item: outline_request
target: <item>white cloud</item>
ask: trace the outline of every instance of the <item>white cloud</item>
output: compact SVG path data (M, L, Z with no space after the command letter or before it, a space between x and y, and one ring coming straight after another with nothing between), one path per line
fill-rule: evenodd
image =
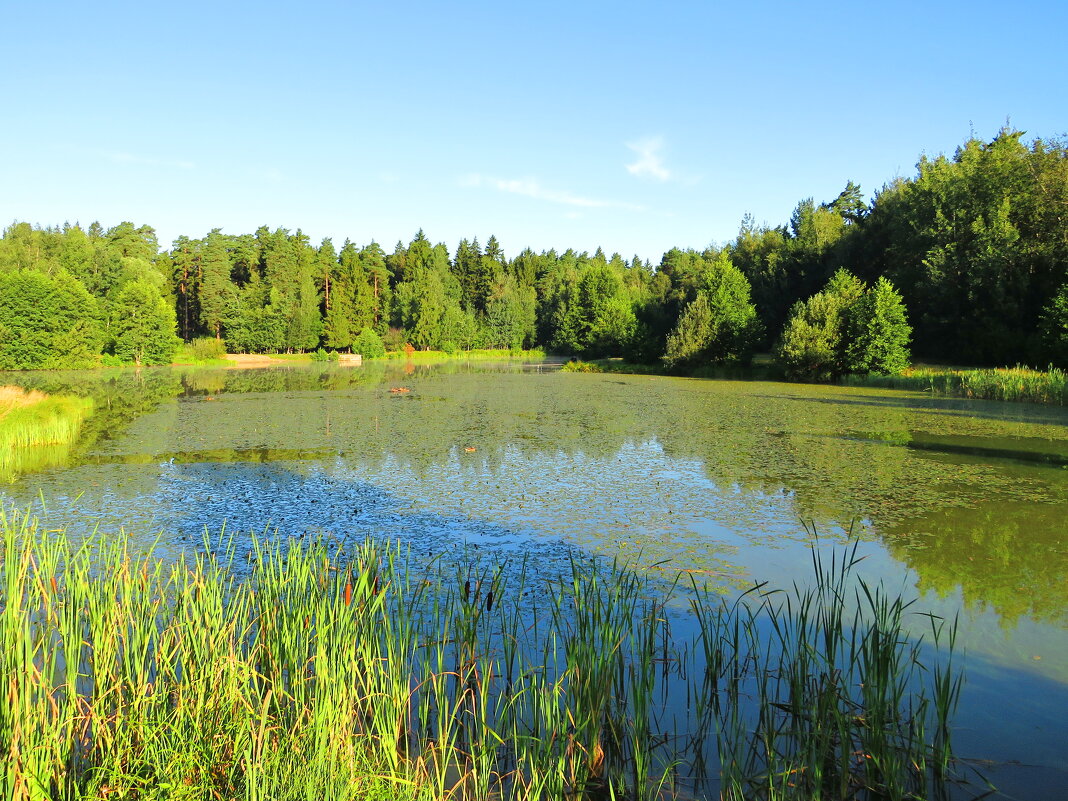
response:
M472 187L489 186L499 191L554 203L583 208L621 208L637 211L644 211L646 207L621 201L606 200L576 195L565 190L557 190L546 188L535 179L503 179L475 174L469 174L460 178L459 184L463 187Z
M672 178L672 173L664 165L660 152L663 146L663 140L659 137L651 137L628 143L627 147L639 156L636 161L625 166L628 172L636 176L647 176L660 181L667 181Z

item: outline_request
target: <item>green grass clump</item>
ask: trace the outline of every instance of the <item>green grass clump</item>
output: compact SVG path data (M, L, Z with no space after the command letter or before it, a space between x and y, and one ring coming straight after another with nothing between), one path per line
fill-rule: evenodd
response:
M93 403L91 399L72 396L50 396L36 391L26 392L16 387L0 387L0 480L9 481L19 474L33 467L62 463L63 457L79 436L83 422L92 413Z
M225 341L214 337L201 337L190 342L181 344L172 359L173 364L216 365L228 364L225 358L227 351Z
M738 603L719 605L695 600L694 613L700 620L707 667L703 692L698 695L701 713L714 718L720 761L720 798L726 801L753 799L941 799L953 780L950 720L957 704L963 680L952 659L957 625L928 614L934 645L946 645L945 654L924 660L921 641L903 637L910 602L851 576L858 560L853 551L834 555L828 565L813 551L814 588L786 593L757 586Z
M906 603L849 579L855 558L825 571L817 561L817 590L773 593L760 586L732 605L694 586L690 604L701 635L688 641L671 635L673 585L665 588L640 572L577 558L562 579L532 581L523 570L509 587L500 568L415 564L399 546L368 541L347 551L323 541L253 541L239 550L233 538L166 561L135 550L127 535L80 538L11 511L0 515L3 579L0 589L0 743L5 797L11 801L98 799L494 799L662 799L681 792L707 798L925 798L949 779L949 722L961 676L942 660L922 672L918 648L901 629ZM859 606L852 620L839 611L852 587Z
M874 375L844 377L843 382L850 386L880 387L929 392L935 395L964 398L1041 403L1056 405L1068 405L1068 372L1051 366L1046 372L1018 366L1013 368L997 368L964 370L928 367L913 367L897 375L882 376Z

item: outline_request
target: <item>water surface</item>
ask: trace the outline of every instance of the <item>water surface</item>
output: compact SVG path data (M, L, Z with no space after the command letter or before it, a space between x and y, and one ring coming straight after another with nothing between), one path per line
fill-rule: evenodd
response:
M916 608L960 619L959 644L966 649L968 681L955 735L958 754L985 760L991 778L1017 797L1041 797L1068 788L1068 542L1068 410L1051 407L944 399L888 390L610 375L566 374L536 367L448 364L437 366L369 364L361 368L310 365L250 370L156 370L2 376L0 382L94 395L97 410L76 447L33 463L3 491L10 502L48 505L50 523L129 529L165 551L194 546L208 528L345 538L392 537L432 556L474 547L515 564L525 556L548 577L577 552L621 556L666 575L677 569L731 594L759 579L782 585L808 578L810 548L839 548L851 533L862 540L863 574L918 599Z

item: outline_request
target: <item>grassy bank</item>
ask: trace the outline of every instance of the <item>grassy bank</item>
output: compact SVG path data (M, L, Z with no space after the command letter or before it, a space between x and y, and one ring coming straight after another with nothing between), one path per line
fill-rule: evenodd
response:
M594 373L608 373L674 376L735 380L784 380L782 370L768 354L757 354L750 364L716 365L707 365L681 374L677 371L670 370L662 363L649 364L633 363L618 358L598 359L587 361L573 359L565 363L560 370L567 372Z
M845 386L884 388L928 392L938 396L1062 405L1068 405L1068 372L1052 367L1047 371L1038 371L1023 367L971 369L917 366L896 375L848 375L838 381ZM743 380L784 380L781 372L768 357L758 357L750 367L708 366L689 373L689 377ZM646 375L673 375L661 365L634 364L617 359L604 359L589 361L569 360L561 369L566 372L615 373Z
M179 346L172 359L172 364L178 366L225 366L229 363L224 358L226 354L225 345L222 341L214 338L201 338L190 342L184 342Z
M77 439L84 421L93 409L92 399L69 396L53 396L32 390L27 392L18 386L0 387L0 481L9 481L26 470L62 462L66 452Z
M934 367L913 367L899 375L883 376L876 375L850 376L843 379L842 383L849 386L880 387L928 392L938 396L1064 405L1068 405L1068 372L1052 367L1047 371L1037 371L1019 366L1014 368L954 369Z
M856 579L854 551L827 565L814 558L815 589L775 592L759 585L733 604L693 586L686 596L698 631L687 639L671 634L671 588L619 567L579 559L562 579L504 585L500 572L478 565L415 564L398 546L367 542L344 553L326 543L229 545L164 562L137 552L124 534L80 540L11 512L1 516L4 580L0 602L1 743L6 799L194 799L651 799L683 794L729 799L926 798L941 792L953 767L948 733L961 678L946 658L927 655L902 632L906 603Z

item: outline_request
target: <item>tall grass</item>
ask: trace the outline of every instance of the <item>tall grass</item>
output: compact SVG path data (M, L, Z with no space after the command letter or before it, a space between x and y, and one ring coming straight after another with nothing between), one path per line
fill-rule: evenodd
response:
M833 798L926 799L946 796L952 761L949 721L959 699L963 678L953 665L955 625L929 615L933 645L946 647L924 659L922 641L903 637L908 602L852 576L858 560L854 549L832 556L829 564L813 551L814 587L787 593L756 586L741 603L717 606L700 597L692 606L700 621L707 668L703 696L714 719L721 764L721 798L733 801L756 798L793 799Z
M25 391L17 387L0 387L0 480L9 481L22 472L33 467L62 463L71 446L78 438L83 422L93 409L92 399L69 396L49 396L37 391Z
M842 379L845 384L851 386L882 387L930 392L935 395L965 398L1029 402L1058 405L1068 405L1068 373L1052 366L1045 372L1018 366L1013 368L959 370L925 367L910 368L900 375L882 376L877 375L849 376Z
M575 559L569 576L546 582L529 579L524 570L510 587L501 570L477 564L417 566L399 546L367 542L347 550L316 542L220 541L167 562L135 550L126 536L76 538L16 512L0 514L4 578L0 593L0 744L5 798L13 801L87 799L659 799L685 792L728 798L930 798L951 779L950 719L962 678L943 657L921 670L920 649L900 628L906 603L849 578L856 560L816 566L817 590L773 593L761 586L733 604L695 587L690 604L701 633L691 640L672 634L670 600L675 591L628 569ZM863 608L848 622L839 608L851 588Z
M229 364L225 359L227 353L225 341L214 337L201 337L187 343L183 342L178 349L172 359L172 364L221 365Z

